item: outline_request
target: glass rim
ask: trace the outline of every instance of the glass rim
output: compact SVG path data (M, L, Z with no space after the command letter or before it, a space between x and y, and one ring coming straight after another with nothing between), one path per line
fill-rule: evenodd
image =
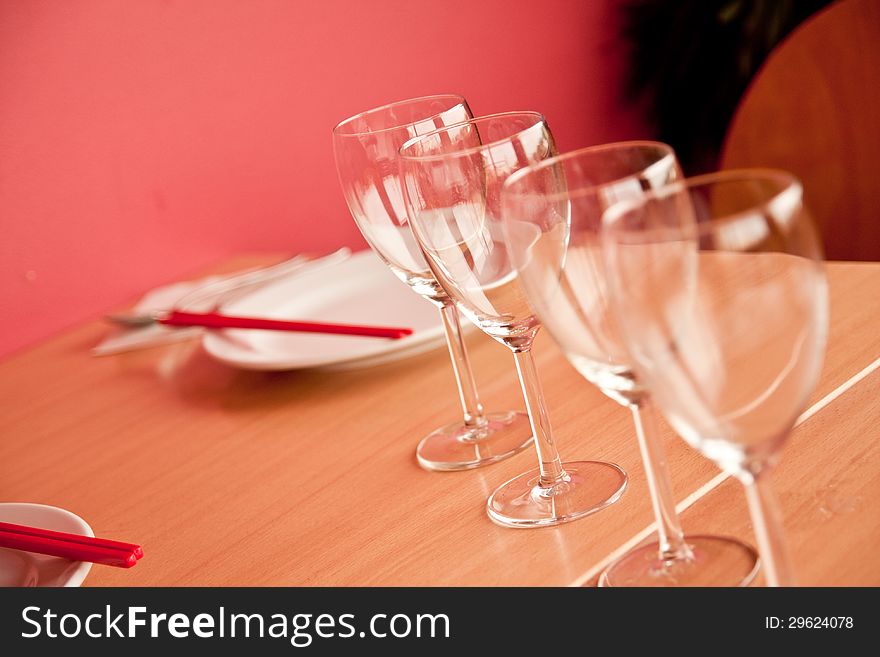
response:
M411 138L404 142L398 151L398 158L411 161L433 161L450 157L461 157L469 155L497 146L526 131L541 123L546 124L546 119L542 113L530 110L510 111L479 116L463 121L445 126ZM537 119L533 124L504 138L448 153L443 153L427 155L409 155L404 153L405 150L421 140L462 126L509 116L531 116Z
M396 130L413 126L424 121L430 120L459 105L467 106L467 100L460 94L450 93L446 94L433 94L397 100L356 113L338 122L331 131L333 135L341 137L356 137L374 134L381 134L389 131ZM378 113L393 107L424 101L428 101L434 99L449 99L458 101L446 109L427 116L423 119L408 122L376 130L345 132L340 129L358 119L374 113Z
M533 195L516 189L517 184L522 180L531 177L545 168L569 161L576 160L584 155L627 148L644 147L655 147L662 151L666 151L662 157L640 170L644 171L669 159L676 159L675 151L671 146L663 142L651 140L630 140L589 146L560 154L532 164L514 172L504 181L501 194L511 196L518 195L522 196ZM618 184L638 177L640 172L636 172L599 183L579 186L565 191L539 195L550 200L575 199L591 194L604 187Z
M718 171L683 179L652 190L646 190L637 198L623 200L612 204L602 214L602 225L604 233L608 227L614 230L616 225L625 214L651 201L661 201L673 195L688 192L692 189L723 183L755 181L759 180L779 182L781 187L769 193L761 200L750 203L747 209L732 212L719 216L713 216L708 221L698 222L695 228L698 234L702 234L712 226L741 219L760 209L766 209L785 194L796 193L802 198L803 188L801 181L792 173L783 169L765 168L743 168ZM668 229L649 229L637 232L648 235L659 231L668 233Z

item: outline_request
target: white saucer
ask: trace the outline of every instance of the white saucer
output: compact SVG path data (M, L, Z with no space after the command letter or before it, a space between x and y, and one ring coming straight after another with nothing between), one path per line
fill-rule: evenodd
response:
M305 271L271 283L223 307L223 312L236 315L413 328L414 334L398 340L375 338L272 331L227 329L207 332L203 338L203 346L208 353L224 363L249 370L284 370L319 367L337 369L350 369L368 367L415 355L444 345L444 333L437 308L403 284L372 251L366 250L355 254L343 262L313 272Z
M17 587L21 586L36 587L79 587L92 567L90 562L73 562L65 559L15 550L0 548L0 587ZM0 503L0 521L94 537L94 533L88 524L78 516L61 508L37 504L23 503Z

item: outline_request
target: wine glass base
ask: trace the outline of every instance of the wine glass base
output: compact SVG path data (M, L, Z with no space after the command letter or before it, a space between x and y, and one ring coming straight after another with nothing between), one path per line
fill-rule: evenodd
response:
M599 587L729 587L748 586L755 578L759 569L758 554L752 546L731 537L697 535L684 537L693 554L693 559L662 560L659 555L659 542L653 542L630 551L608 567L599 578Z
M507 527L528 528L551 526L579 519L607 507L621 497L627 485L627 474L618 466L611 463L595 461L573 461L562 464L568 476L566 480L549 489L539 486L540 471L536 469L517 476L499 487L487 501L487 513L494 522Z
M418 462L424 469L438 471L455 471L466 470L492 464L507 458L530 446L534 440L528 417L525 413L513 411L489 414L485 416L487 423L481 427L468 426L461 422L449 424L434 431L421 441L416 451Z

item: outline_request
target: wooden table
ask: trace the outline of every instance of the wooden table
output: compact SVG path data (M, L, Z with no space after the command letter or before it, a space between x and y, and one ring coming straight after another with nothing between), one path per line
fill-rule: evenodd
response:
M84 517L99 535L143 543L146 556L133 570L93 567L86 585L590 585L607 562L652 534L652 516L629 413L582 380L546 336L536 343L536 356L563 458L594 458L619 462L630 474L629 489L618 503L600 513L555 529L515 530L495 526L484 513L485 499L497 485L536 463L531 450L488 468L459 473L431 473L418 468L413 451L420 436L459 413L447 354L442 350L362 371L262 373L238 371L214 362L196 341L96 359L88 351L109 329L97 319L0 363L0 500L37 502L64 507ZM826 364L812 403L784 450L774 478L799 579L804 585L880 585L880 371L880 264L829 264L831 286L832 316ZM664 427L669 461L685 529L691 533L725 533L753 541L742 489ZM477 331L469 337L472 360L486 409L523 407L510 353Z

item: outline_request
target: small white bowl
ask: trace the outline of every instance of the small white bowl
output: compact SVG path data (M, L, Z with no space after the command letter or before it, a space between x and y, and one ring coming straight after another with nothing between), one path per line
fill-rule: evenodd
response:
M16 550L0 548L0 587L28 586L51 587L79 587L91 569L92 564L88 562L76 562L50 556ZM0 521L93 537L94 533L90 526L80 517L63 509L46 505L26 503L0 503Z

